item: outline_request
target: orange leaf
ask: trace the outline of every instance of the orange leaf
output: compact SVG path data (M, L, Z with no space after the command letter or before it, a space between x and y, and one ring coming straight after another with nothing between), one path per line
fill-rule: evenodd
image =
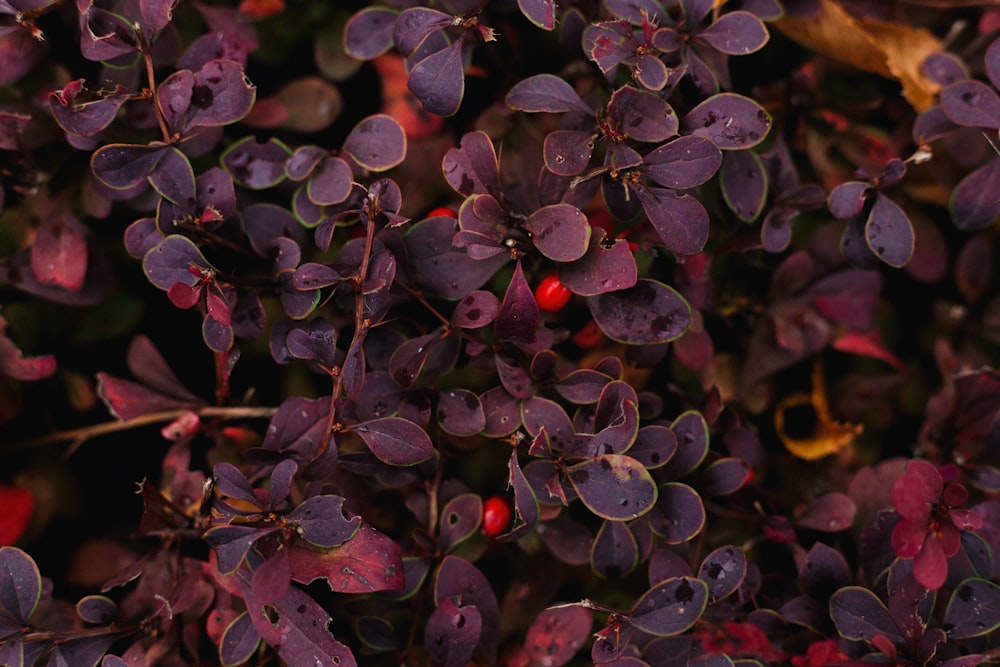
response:
M816 460L838 452L850 444L863 430L862 425L839 422L830 417L821 362L817 360L814 366L812 377L812 390L810 394L798 393L785 398L776 405L774 416L775 429L786 449L796 457L806 460ZM812 406L817 418L817 423L813 433L804 438L792 437L786 431L786 410L802 406Z

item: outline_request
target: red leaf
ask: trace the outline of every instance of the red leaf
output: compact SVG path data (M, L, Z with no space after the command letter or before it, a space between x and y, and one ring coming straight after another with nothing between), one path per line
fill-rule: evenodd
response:
M877 330L871 330L864 333L847 332L834 340L832 347L846 353L870 357L884 361L897 369L903 369L903 363L886 348Z
M303 547L293 543L289 551L292 579L300 583L307 584L324 577L333 591L339 593L367 593L385 590L397 590L403 587L405 580L401 551L394 541L377 531L368 524L364 523L350 540L341 546L326 550Z
M44 284L57 285L76 292L82 288L87 268L87 257L86 228L75 218L69 215L44 217L38 229L31 252L32 269L38 281Z
M31 518L34 507L34 499L31 493L23 487L0 485L0 546L9 546L14 544L23 534Z

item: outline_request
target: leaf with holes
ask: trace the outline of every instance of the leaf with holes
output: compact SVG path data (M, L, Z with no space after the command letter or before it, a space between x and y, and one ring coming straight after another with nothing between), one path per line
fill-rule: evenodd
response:
M709 590L710 601L714 603L725 598L733 593L742 585L747 573L747 559L743 550L736 546L729 545L717 548L704 559L699 569L698 577L707 583Z
M298 527L297 534L312 545L322 548L330 548L339 546L350 540L357 532L361 524L361 516L353 516L349 519L343 515L344 498L340 496L322 495L310 497L285 516L286 519Z
M629 456L610 453L567 467L566 475L583 503L595 514L609 521L622 521L636 518L651 510L658 496L655 482L643 465Z
M477 567L465 559L452 555L447 555L441 561L436 574L434 584L434 601L439 607L445 599L457 600L476 608L481 617L483 628L499 628L501 617L496 597L488 580ZM494 632L487 632L480 637L478 646L484 658L491 663L495 661L500 636Z
M247 79L242 66L237 61L221 58L205 63L199 71L194 74L190 106L187 111L187 124L192 127L206 127L227 125L242 119L250 110L255 99L256 87Z
M459 607L449 598L444 598L430 615L425 626L425 645L427 652L428 666L433 667L464 667L471 659L482 634L483 620L479 611L474 605L468 604Z
M950 638L963 639L982 636L992 632L1000 626L1000 587L987 579L970 578L962 581L953 592L944 615L944 624Z
M682 129L692 135L707 138L722 150L747 149L763 141L771 126L771 119L766 110L755 101L747 97L733 93L720 93L703 101L686 114L681 124Z
M669 578L658 584L642 595L632 608L627 620L630 625L650 634L658 636L675 636L689 629L700 618L708 603L709 593L707 584L699 579L685 577Z
M486 427L486 419L482 404L476 394L466 389L453 389L451 390L442 390L439 395L436 416L439 424L445 432L455 436L464 437L476 435Z
M308 584L320 579L325 579L333 593L366 593L399 590L404 586L405 580L401 549L393 540L377 531L367 523L362 523L352 538L342 545L328 549L300 546L293 543L288 552L293 581Z
M534 619L525 636L524 647L532 661L531 665L545 665L549 667L559 667L569 662L590 637L594 614L587 608L573 605L556 607L543 611Z

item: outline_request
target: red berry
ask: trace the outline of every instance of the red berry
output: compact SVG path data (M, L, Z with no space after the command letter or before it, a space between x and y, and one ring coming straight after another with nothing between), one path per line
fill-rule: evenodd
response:
M572 297L572 293L570 289L563 285L556 274L551 274L543 279L536 288L535 293L536 302L541 310L547 312L557 312L564 308Z
M501 496L492 496L484 501L483 506L482 528L484 533L487 537L494 538L506 532L510 524L512 517L512 512L509 504L506 498Z
M457 213L450 208L446 207L437 207L428 212L426 217L428 218L444 216L453 218L457 218Z

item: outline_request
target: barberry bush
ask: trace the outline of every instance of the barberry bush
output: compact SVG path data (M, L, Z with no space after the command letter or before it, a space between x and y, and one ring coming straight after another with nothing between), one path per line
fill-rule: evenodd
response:
M141 666L163 665L672 666L879 664L960 667L1000 661L1000 300L995 262L1000 204L1000 9L988 2L853 0L241 0L0 0L0 423L0 665Z

